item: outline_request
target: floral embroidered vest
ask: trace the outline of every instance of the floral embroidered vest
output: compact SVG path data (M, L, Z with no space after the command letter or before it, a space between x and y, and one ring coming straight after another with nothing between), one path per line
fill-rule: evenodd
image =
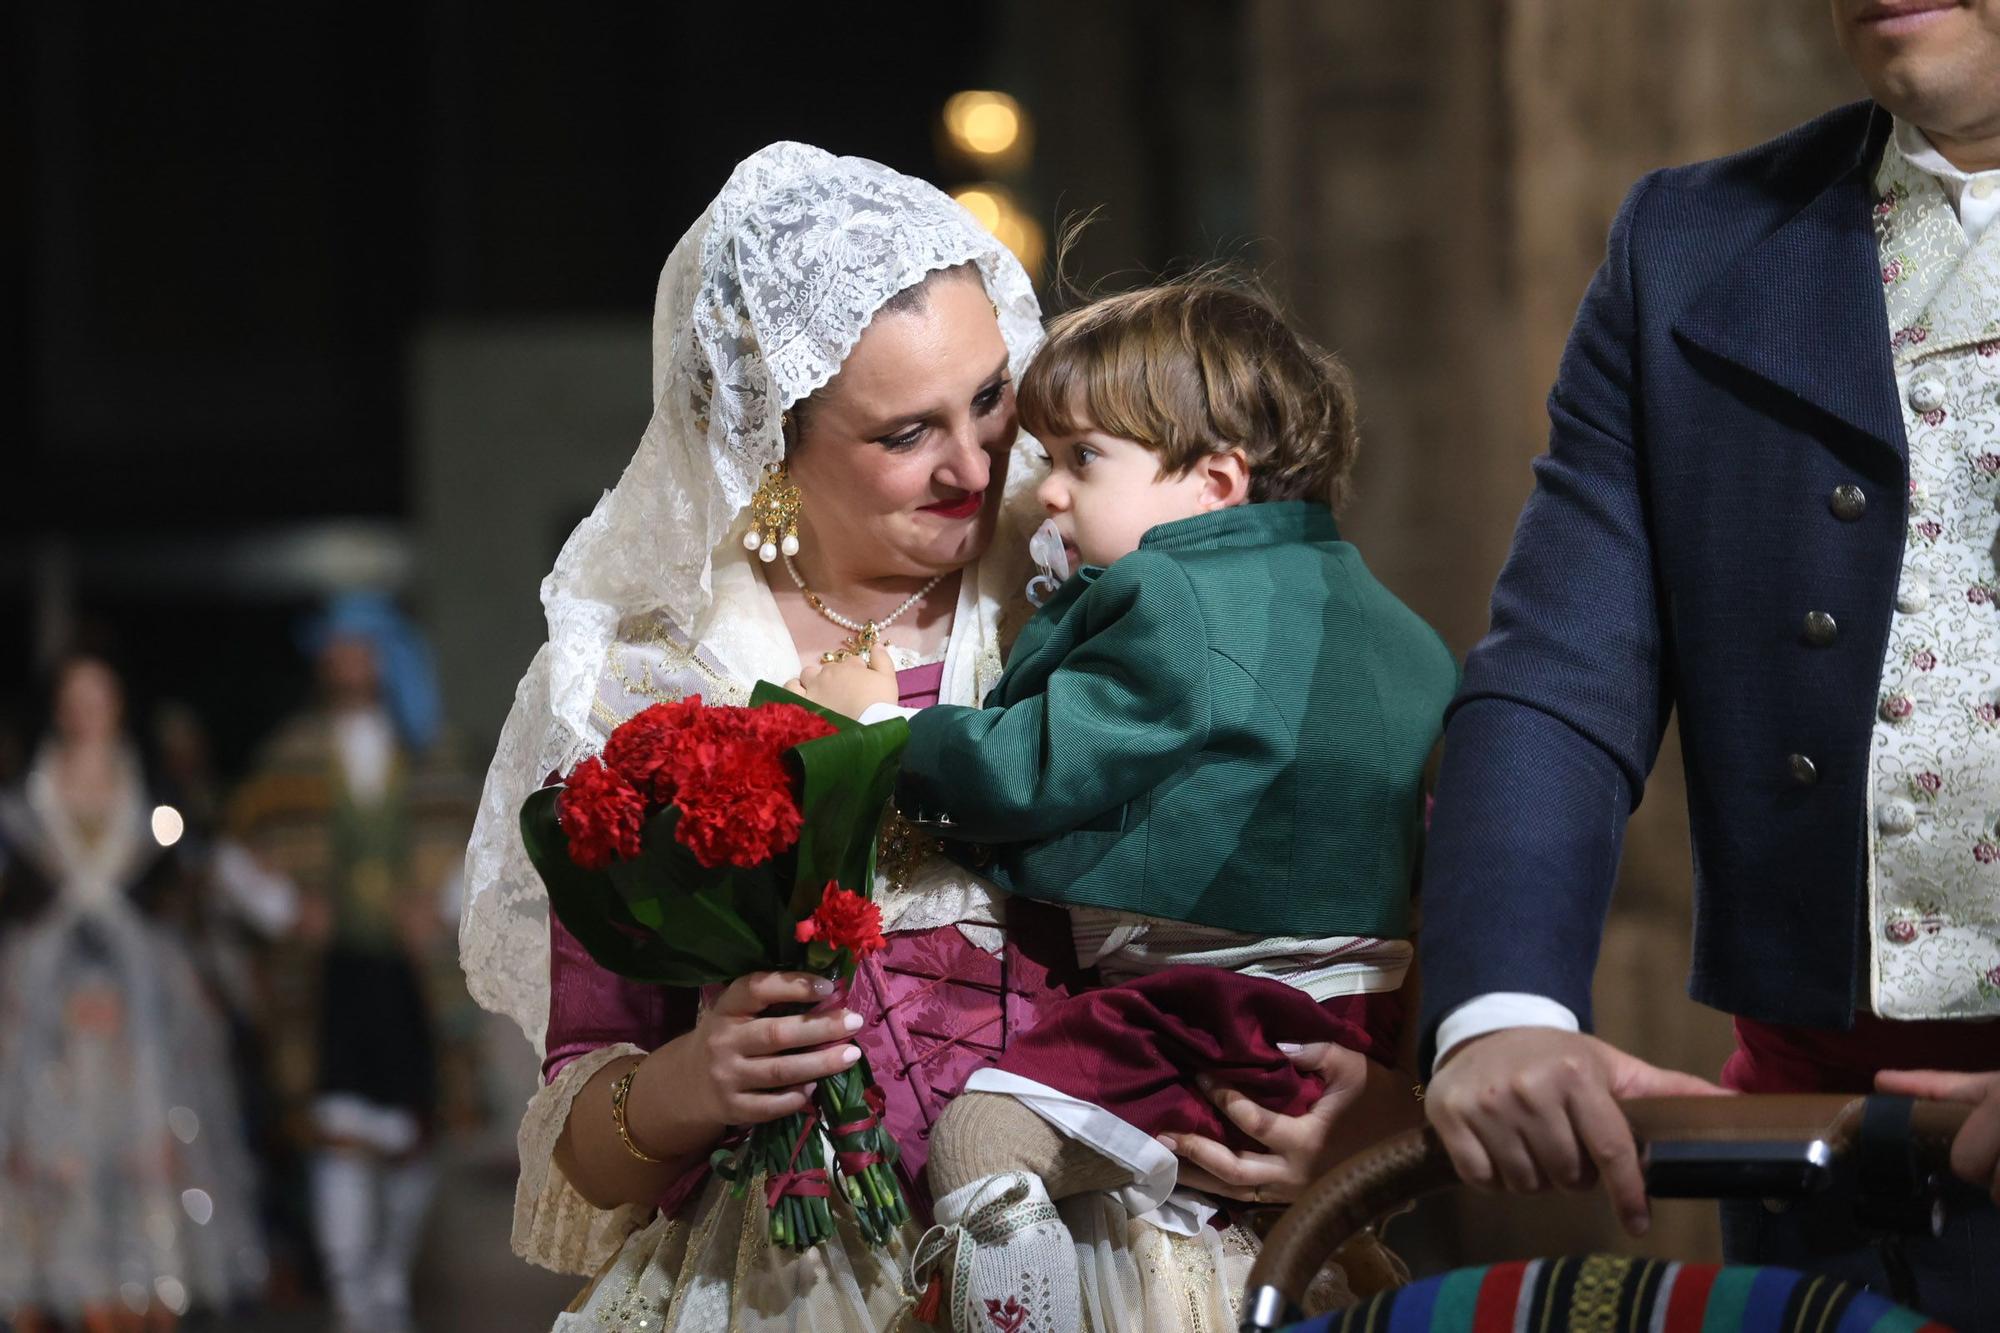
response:
M1970 245L1942 184L1910 163L1891 140L1878 172L1875 219L1894 362L1909 452L1909 527L1871 747L1871 1009L1884 1018L1911 1020L2000 1016L2000 564L2000 223Z

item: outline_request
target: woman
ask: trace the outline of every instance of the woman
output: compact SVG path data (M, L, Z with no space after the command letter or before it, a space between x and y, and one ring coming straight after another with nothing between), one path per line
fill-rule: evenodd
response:
M739 1201L700 1168L730 1126L772 1119L805 1106L804 1085L846 1066L857 1042L884 1083L906 1178L919 1181L928 1127L944 1104L1064 980L1061 922L1002 896L906 828L891 828L877 889L891 946L868 961L842 1009L816 1017L759 1017L765 1008L821 999L808 978L766 973L740 979L699 1015L687 995L618 983L544 919L543 895L515 830L520 801L644 705L689 694L740 704L758 679L790 680L804 663L880 641L893 654L904 704L978 701L997 678L1010 631L1027 617L1025 539L1041 517L1031 495L1039 473L1017 441L1011 385L1040 338L1038 304L1017 261L940 191L869 162L779 143L747 159L669 258L655 303L654 415L627 474L570 539L542 591L552 635L521 686L490 775L469 857L464 956L475 996L546 1041L548 1082L524 1117L514 1245L534 1261L582 1274L612 1261L564 1328L886 1328L909 1318L911 1241L878 1253L850 1234L801 1257L768 1247L758 1201ZM1065 1220L1090 1251L1081 1292L1059 1300L1098 1328L1227 1328L1256 1242L1244 1227L1207 1225L1209 1208L1138 1220L1109 1192L1065 1204ZM1319 1114L1290 1122L1239 1112L1281 1154L1249 1164L1199 1144L1204 1161L1273 1199L1311 1169L1344 1089Z
M178 943L139 914L131 895L162 860L139 767L122 730L122 692L117 676L103 662L78 657L57 676L53 737L38 755L21 790L0 799L0 839L9 855L4 893L43 901L30 923L11 933L0 961L0 1309L29 1330L48 1317L91 1330L171 1326L191 1305L223 1310L258 1290L264 1276L251 1169L240 1135L225 1032Z

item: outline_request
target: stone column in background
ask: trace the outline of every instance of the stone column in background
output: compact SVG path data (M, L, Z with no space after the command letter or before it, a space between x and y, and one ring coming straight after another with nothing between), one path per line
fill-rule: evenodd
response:
M1626 189L1647 170L1739 150L1862 93L1836 49L1824 0L1455 0L1406 6L1258 0L1251 4L1249 92L1259 228L1268 240L1274 283L1308 327L1352 364L1362 389L1363 449L1358 499L1344 526L1386 582L1435 624L1461 654L1487 626L1487 599L1548 432L1543 403L1579 300L1602 255L1609 222ZM1599 969L1598 1031L1648 1060L1713 1076L1729 1046L1728 1021L1684 998L1692 881L1678 745L1670 738L1628 836L1618 896ZM1460 1199L1455 1222L1413 1227L1415 1244L1450 1262L1628 1246L1599 1202ZM1711 1207L1664 1205L1643 1251L1697 1259L1717 1250Z

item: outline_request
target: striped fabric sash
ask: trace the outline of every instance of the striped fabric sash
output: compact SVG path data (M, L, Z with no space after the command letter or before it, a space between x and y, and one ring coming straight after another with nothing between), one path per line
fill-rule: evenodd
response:
M1950 1333L1943 1326L1867 1291L1836 1280L1780 1268L1694 1264L1606 1255L1518 1262L1455 1270L1296 1327L1299 1333L1730 1333Z

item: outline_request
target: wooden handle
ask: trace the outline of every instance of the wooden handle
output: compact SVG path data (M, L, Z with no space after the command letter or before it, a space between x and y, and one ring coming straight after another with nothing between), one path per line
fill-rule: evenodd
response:
M1459 1183L1449 1155L1429 1125L1386 1140L1334 1167L1286 1211L1269 1235L1250 1275L1248 1309L1255 1319L1278 1302L1272 1292L1294 1307L1314 1276L1343 1244L1399 1207ZM1837 1158L1850 1150L1858 1133L1867 1099L1834 1096L1754 1096L1639 1099L1621 1104L1637 1141L1825 1141ZM1963 1105L1918 1101L1911 1115L1911 1142L1919 1162L1928 1170L1948 1170L1950 1144L1971 1110ZM1276 1327L1252 1321L1247 1327Z

